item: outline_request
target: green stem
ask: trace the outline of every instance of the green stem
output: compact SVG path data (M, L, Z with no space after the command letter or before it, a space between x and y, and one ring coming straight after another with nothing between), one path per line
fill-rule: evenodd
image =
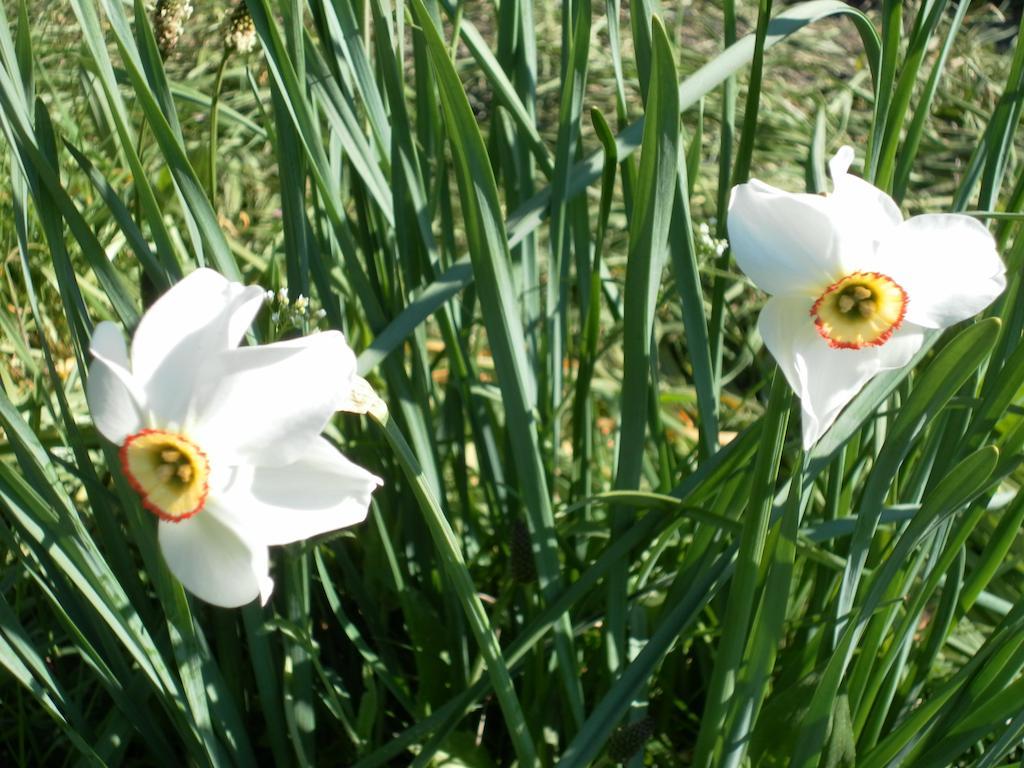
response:
M210 113L210 133L208 151L208 163L207 192L212 207L216 210L215 200L216 196L216 165L218 138L218 123L220 95L227 62L230 54L229 50L225 48L216 74L213 91L211 96Z
M749 491L752 506L746 513L722 628L721 638L715 659L692 764L696 766L720 765L719 757L726 744L725 719L737 688L737 680L744 666L743 654L751 631L758 597L762 594L761 575L776 480L778 475L789 412L791 395L782 373L776 372L772 380L769 400L764 417L763 449L756 456Z

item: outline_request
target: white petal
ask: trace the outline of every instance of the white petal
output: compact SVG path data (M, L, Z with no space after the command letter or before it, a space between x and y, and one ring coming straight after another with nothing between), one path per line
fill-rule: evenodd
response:
M835 184L837 179L846 175L855 158L855 154L853 148L848 145L843 145L828 162L829 170Z
M817 195L788 193L755 180L732 189L727 223L730 243L737 265L761 289L771 294L803 294L816 296L844 274L840 250L840 234L835 223L833 207L827 198Z
M920 347L923 340L923 331L907 322L881 347L867 347L857 350L831 348L818 333L809 315L810 303L805 300L773 296L763 308L759 318L759 329L766 345L778 363L790 385L801 401L804 449L809 449L833 423L843 408L875 374L879 371L904 366Z
M1006 284L1005 267L997 252L994 238L983 225L971 217L955 214L929 214L910 218L891 233L880 245L877 269L889 275L906 290L909 299L906 316L908 321L930 328L943 328L972 316L984 309L1002 293Z
M880 360L879 372L900 368L906 366L922 346L926 333L926 329L913 323L904 321L901 326L885 344L877 348Z
M889 195L866 181L847 172L854 157L853 149L844 145L829 162L834 191L829 198L839 213L847 219L846 225L852 232L866 235L875 243L883 239L891 229L902 222L902 215L897 204ZM846 257L855 262L857 254L849 253ZM856 263L845 265L853 269L861 268Z
M132 342L132 371L146 390L150 408L164 422L180 424L185 420L198 376L210 357L237 346L265 298L262 288L231 282L212 270L198 269L180 281L156 301L140 321Z
M129 435L139 431L143 426L144 395L127 368L128 358L125 342L120 330L114 323L104 321L95 327L90 345L94 360L89 367L89 373L86 385L86 395L95 425L102 435L118 445Z
M103 321L95 326L90 342L90 353L95 356L103 358L112 364L125 368L129 367L128 353L123 334L115 323L108 321Z
M161 521L158 526L158 538L164 558L170 570L188 591L208 603L227 608L243 606L260 596L265 601L272 586L269 575L269 558L266 546L251 543L206 509L193 517L177 523Z
M212 499L209 508L236 529L244 528L248 535L270 545L287 544L358 523L366 518L372 492L383 481L350 461L323 438L319 438L308 455L289 465L277 467L248 467L241 469L229 487Z
M195 421L190 433L214 461L236 464L279 466L291 463L309 451L340 401L340 385L347 386L354 373L354 357L340 332L328 331L299 339L256 347L241 348L223 353L207 364L203 380L197 390Z

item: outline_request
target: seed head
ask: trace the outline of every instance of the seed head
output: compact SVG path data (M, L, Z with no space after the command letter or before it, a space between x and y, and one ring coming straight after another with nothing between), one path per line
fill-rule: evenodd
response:
M184 26L192 14L194 9L189 0L157 0L153 15L153 21L154 33L159 51L164 59L168 58L177 45L184 30Z
M532 552L532 542L528 528L522 520L518 519L512 522L510 534L510 557L509 566L511 575L514 581L523 584L536 582L537 576L535 563Z
M226 14L224 26L224 44L227 49L243 54L247 54L254 50L257 44L257 38L255 24L244 1L240 0L231 11Z
M609 758L620 763L628 762L637 752L641 750L654 734L655 730L655 720L648 716L636 722L619 726L613 733L609 739L607 749Z

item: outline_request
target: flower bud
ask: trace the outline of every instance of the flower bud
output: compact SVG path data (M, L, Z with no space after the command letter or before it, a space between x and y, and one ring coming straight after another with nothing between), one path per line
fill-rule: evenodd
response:
M191 16L194 10L189 0L157 0L153 15L153 21L154 33L159 51L164 59L168 58L178 43L184 30L184 24Z
M240 0L237 4L225 17L224 30L224 44L227 49L243 54L247 54L254 50L257 44L257 37L254 22L244 1Z

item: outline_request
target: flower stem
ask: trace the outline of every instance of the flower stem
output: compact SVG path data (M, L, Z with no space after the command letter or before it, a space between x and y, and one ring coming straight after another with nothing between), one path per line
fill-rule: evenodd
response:
M208 172L207 185L208 196L212 207L216 209L215 199L216 195L216 167L218 136L218 126L219 104L224 74L230 51L225 47L216 74L213 91L211 96L210 113L210 131L207 168Z

